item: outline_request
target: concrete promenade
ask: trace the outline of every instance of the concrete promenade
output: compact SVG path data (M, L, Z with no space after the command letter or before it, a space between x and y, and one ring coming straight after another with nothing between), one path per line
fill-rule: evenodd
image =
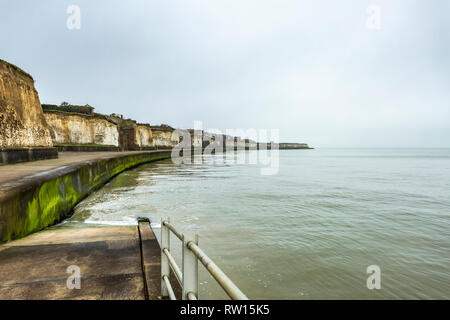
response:
M37 161L6 165L0 166L0 191L7 187L13 187L29 180L51 172L62 171L66 166L82 164L90 161L104 159L109 159L121 156L140 154L144 152L151 153L160 152L165 150L155 150L153 151L138 151L116 152L59 152L58 159L41 160Z
M0 166L0 243L18 239L57 223L68 217L76 204L83 200L90 193L99 188L116 175L124 171L149 162L170 158L171 150L154 150L150 151L116 152L61 152L59 159L51 159L11 165Z

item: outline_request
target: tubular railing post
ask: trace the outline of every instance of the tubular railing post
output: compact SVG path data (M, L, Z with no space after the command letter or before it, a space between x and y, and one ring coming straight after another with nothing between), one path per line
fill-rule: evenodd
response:
M182 272L183 276L182 283L182 300L189 300L188 294L194 294L198 300L198 260L194 253L188 248L187 243L192 242L198 245L198 235L183 235L182 260Z
M168 258L163 251L166 247L170 252L170 232L169 228L164 225L164 221L170 222L170 218L161 218L161 297L165 297L169 296L169 292L164 280L164 276L170 277L170 267Z

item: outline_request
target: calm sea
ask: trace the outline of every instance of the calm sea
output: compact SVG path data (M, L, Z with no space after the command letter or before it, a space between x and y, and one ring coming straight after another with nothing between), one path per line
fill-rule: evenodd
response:
M77 206L73 217L64 223L64 227L75 227L81 224L134 224L137 216L149 216L159 237L158 221L167 215L182 232L199 234L201 247L251 299L450 299L450 149L317 149L313 150L280 150L278 175L261 176L259 164L235 164L235 157L248 155L248 151L203 157L203 164L175 165L169 160L148 164L122 174ZM202 299L226 297L220 288L201 266L200 294ZM381 271L381 289L369 290L366 285L367 266L378 265ZM174 254L179 254L178 240L172 239ZM217 164L218 157L225 158L222 164Z

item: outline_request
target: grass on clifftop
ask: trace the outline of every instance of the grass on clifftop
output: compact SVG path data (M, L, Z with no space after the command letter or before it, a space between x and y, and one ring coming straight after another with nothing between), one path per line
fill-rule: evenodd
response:
M23 70L17 66L4 60L0 59L0 63L2 63L11 68L17 72L20 73L25 76L31 78L31 79L34 83L34 80L32 76L28 73Z

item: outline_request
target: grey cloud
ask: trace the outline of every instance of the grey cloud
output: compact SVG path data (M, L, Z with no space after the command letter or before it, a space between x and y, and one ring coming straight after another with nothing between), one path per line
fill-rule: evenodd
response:
M194 120L203 120L205 127L220 128L280 128L281 140L307 142L314 146L449 147L450 129L449 86L450 82L449 53L450 21L447 17L450 7L448 1L399 0L395 1L263 1L85 1L38 1L28 0L12 1L0 0L0 57L18 65L34 76L42 102L57 103L66 100L76 103L90 103L101 113L117 113L154 124L163 122L178 127L192 127ZM379 4L382 10L381 31L368 30L365 25L368 4ZM82 26L80 30L67 30L66 25L66 8L71 3L81 7Z

